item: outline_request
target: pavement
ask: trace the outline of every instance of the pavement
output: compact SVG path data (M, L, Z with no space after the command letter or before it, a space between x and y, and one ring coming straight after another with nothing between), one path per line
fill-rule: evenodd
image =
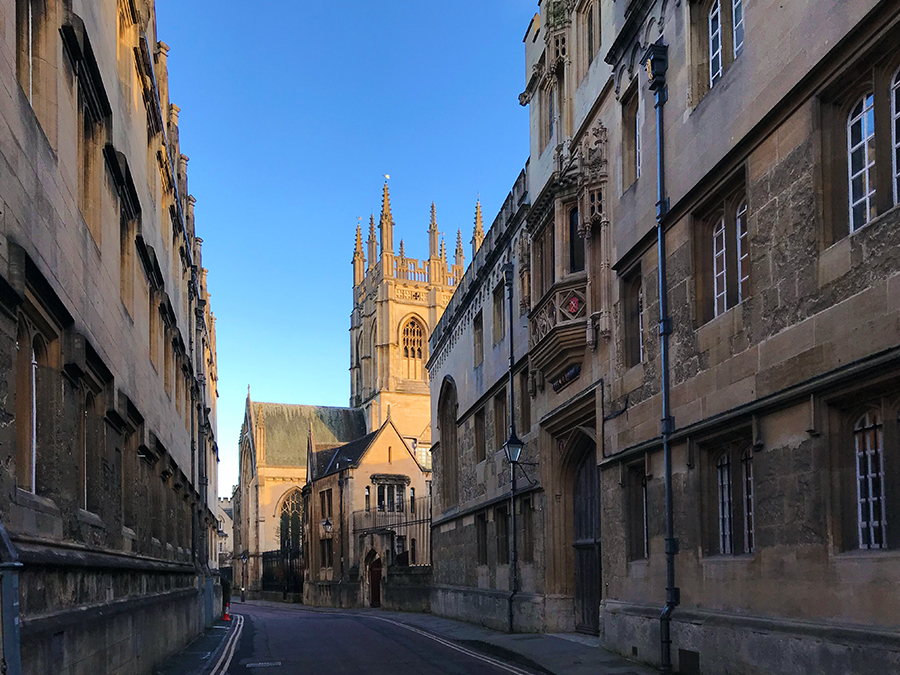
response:
M464 675L634 675L650 675L657 671L614 655L600 647L598 638L577 634L509 634L433 615L368 609L342 610L261 601L231 602L232 624L218 623L157 671L157 675L256 675L256 669L265 669L260 675L280 675L284 673L321 672L330 675L345 673L396 673L398 668L408 673L460 673Z

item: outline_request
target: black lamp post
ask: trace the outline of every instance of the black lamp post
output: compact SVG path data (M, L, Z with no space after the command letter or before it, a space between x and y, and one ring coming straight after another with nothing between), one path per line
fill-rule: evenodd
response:
M516 484L516 466L520 461L524 443L517 437L515 426L514 369L514 351L513 332L514 328L513 291L514 267L512 262L507 262L503 267L504 277L508 299L509 333L509 437L503 447L511 472L510 513L511 522L510 561L510 593L508 599L508 613L509 633L513 632L514 623L513 614L513 601L518 589L517 540L517 530L515 504Z

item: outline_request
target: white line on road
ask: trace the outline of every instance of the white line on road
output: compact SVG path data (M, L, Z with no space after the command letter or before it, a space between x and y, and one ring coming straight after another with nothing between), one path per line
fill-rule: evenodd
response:
M389 623L406 629L421 635L459 652L492 665L515 675L532 675L532 673L501 662L443 639L435 635L400 622L381 617L371 616L366 617ZM356 615L359 616L367 616L365 615Z
M243 615L234 614L233 616L235 623L233 632L229 638L218 661L211 671L209 675L223 675L228 669L231 663L239 638L241 634L244 621Z

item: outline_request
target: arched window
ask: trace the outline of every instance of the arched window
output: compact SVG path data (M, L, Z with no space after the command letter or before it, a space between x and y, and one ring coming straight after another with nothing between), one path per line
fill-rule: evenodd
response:
M39 468L41 448L51 431L49 415L54 408L44 399L50 390L48 379L49 359L47 345L43 338L28 320L20 315L17 336L16 414L19 421L16 426L17 440L17 451L16 466L17 484L21 489L34 493L46 491L50 484Z
M709 47L709 84L712 88L722 75L723 68L722 57L722 46L721 13L720 0L714 0L711 5L708 15Z
M882 416L876 411L870 411L859 418L854 426L854 437L856 461L856 474L858 505L858 525L859 547L863 549L879 549L887 547L886 536L887 527L886 522L884 451Z
M749 281L750 271L749 248L747 224L747 201L742 201L737 209L735 218L736 228L737 256L738 302L742 302L749 294Z
M900 69L898 69L893 78L892 83L891 95L892 107L893 153L893 168L894 204L900 204Z
M733 29L732 33L733 41L733 51L734 59L738 57L742 51L744 38L743 4L743 0L732 0L732 15Z
M421 322L414 316L406 322L401 332L402 374L404 378L417 380L423 379L423 364L425 331Z
M860 98L849 114L847 123L849 199L850 209L850 229L852 233L867 224L876 214L875 191L875 138L874 115L874 95L870 92Z
M438 409L440 440L440 465L443 505L444 509L458 503L458 456L457 433L457 412L458 406L456 388L454 383L449 380L443 384Z
M299 490L293 489L284 500L281 507L280 520L281 544L282 550L290 550L295 554L300 552L302 540L302 498Z
M714 316L718 316L726 311L728 307L727 296L727 264L725 219L722 215L718 220L713 230L713 276Z
M369 486L365 486L365 511L370 513L371 507L371 491Z
M733 553L732 531L732 499L731 476L731 464L728 452L724 452L717 460L716 467L718 506L719 542L719 553L723 555L729 555Z

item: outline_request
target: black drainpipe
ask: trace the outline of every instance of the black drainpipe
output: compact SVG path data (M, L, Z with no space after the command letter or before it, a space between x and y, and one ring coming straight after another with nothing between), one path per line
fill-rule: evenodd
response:
M660 617L661 673L672 673L671 646L671 615L680 602L680 590L675 584L675 556L678 552L679 545L674 533L674 515L670 437L674 429L674 421L670 409L669 354L669 337L672 331L672 322L668 312L665 234L663 220L668 212L669 202L665 188L663 111L667 98L666 74L667 68L667 45L657 43L650 45L643 59L650 82L650 89L655 95L657 143L657 174L658 178L657 225L658 273L660 318L662 415L661 426L664 461L665 509L666 603Z

